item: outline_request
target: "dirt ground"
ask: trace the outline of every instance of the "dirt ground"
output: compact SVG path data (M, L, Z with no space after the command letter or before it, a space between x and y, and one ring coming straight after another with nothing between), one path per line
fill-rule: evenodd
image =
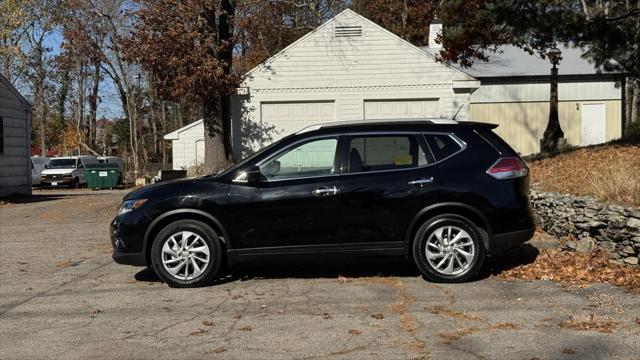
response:
M640 297L610 285L596 284L583 289L562 287L552 282L507 280L488 274L469 284L433 284L422 279L411 264L402 259L323 259L302 262L283 259L241 265L230 270L216 284L200 289L170 289L146 269L116 265L112 260L107 228L125 191L37 191L34 197L0 205L0 359L80 359L103 358L160 359L246 358L257 359L371 358L390 359L446 358L477 359L640 359ZM507 256L511 262L527 262L536 256L538 249L526 244ZM544 241L532 241L538 247L546 245Z

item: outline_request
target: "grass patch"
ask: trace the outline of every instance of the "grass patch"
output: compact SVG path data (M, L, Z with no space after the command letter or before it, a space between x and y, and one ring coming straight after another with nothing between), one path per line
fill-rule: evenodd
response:
M619 144L582 148L546 159L530 161L528 164L531 170L532 182L538 185L544 191L567 193L574 195L589 195L605 201L636 206L640 206L640 145L636 144Z

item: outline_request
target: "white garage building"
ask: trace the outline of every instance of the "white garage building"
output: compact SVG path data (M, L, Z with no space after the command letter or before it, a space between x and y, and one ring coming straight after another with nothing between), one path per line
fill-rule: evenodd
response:
M470 93L480 86L480 82L461 71L441 63L437 63L432 55L405 41L383 28L350 10L345 10L248 73L239 95L234 98L232 112L234 117L233 128L235 154L260 147L311 124L339 120L352 120L388 118L452 117L457 113L457 119L467 120Z
M491 55L489 63L477 62L472 69L461 69L438 62L434 58L440 47L433 41L442 25L435 23L430 26L430 47L418 48L351 10L345 10L246 74L246 79L232 101L232 134L234 155L239 158L308 125L331 121L439 117L499 123L498 133L518 151L525 155L539 152L539 141L546 126L549 110L549 62L532 56L517 48L505 47L503 53ZM559 67L559 118L569 145L587 145L619 138L622 132L623 102L621 78L615 74L602 74L583 58L581 50L563 47L563 59ZM199 121L164 137L174 140L174 167L180 168L204 160L204 128Z
M203 163L205 151L204 142L205 127L202 119L201 119L174 131L164 136L164 139L172 141L172 161L174 170L187 170L191 167Z

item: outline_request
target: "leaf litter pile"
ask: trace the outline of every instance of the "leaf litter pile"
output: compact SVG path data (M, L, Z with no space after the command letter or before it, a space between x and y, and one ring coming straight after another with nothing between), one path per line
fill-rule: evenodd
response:
M592 283L601 282L623 287L636 294L640 294L640 269L628 267L609 262L609 256L607 252L599 249L595 250L589 254L585 254L560 250L556 248L541 250L534 262L502 271L499 276L506 279L549 280L565 285L572 286L585 287Z

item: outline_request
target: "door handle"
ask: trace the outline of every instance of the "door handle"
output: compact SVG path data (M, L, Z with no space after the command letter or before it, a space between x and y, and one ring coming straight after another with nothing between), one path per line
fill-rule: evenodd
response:
M408 182L409 185L412 185L422 187L425 185L433 183L434 179L433 177L428 177L426 178L421 178L414 180Z
M339 189L335 186L331 187L323 187L317 188L311 191L311 194L318 197L323 197L336 195L339 191Z

